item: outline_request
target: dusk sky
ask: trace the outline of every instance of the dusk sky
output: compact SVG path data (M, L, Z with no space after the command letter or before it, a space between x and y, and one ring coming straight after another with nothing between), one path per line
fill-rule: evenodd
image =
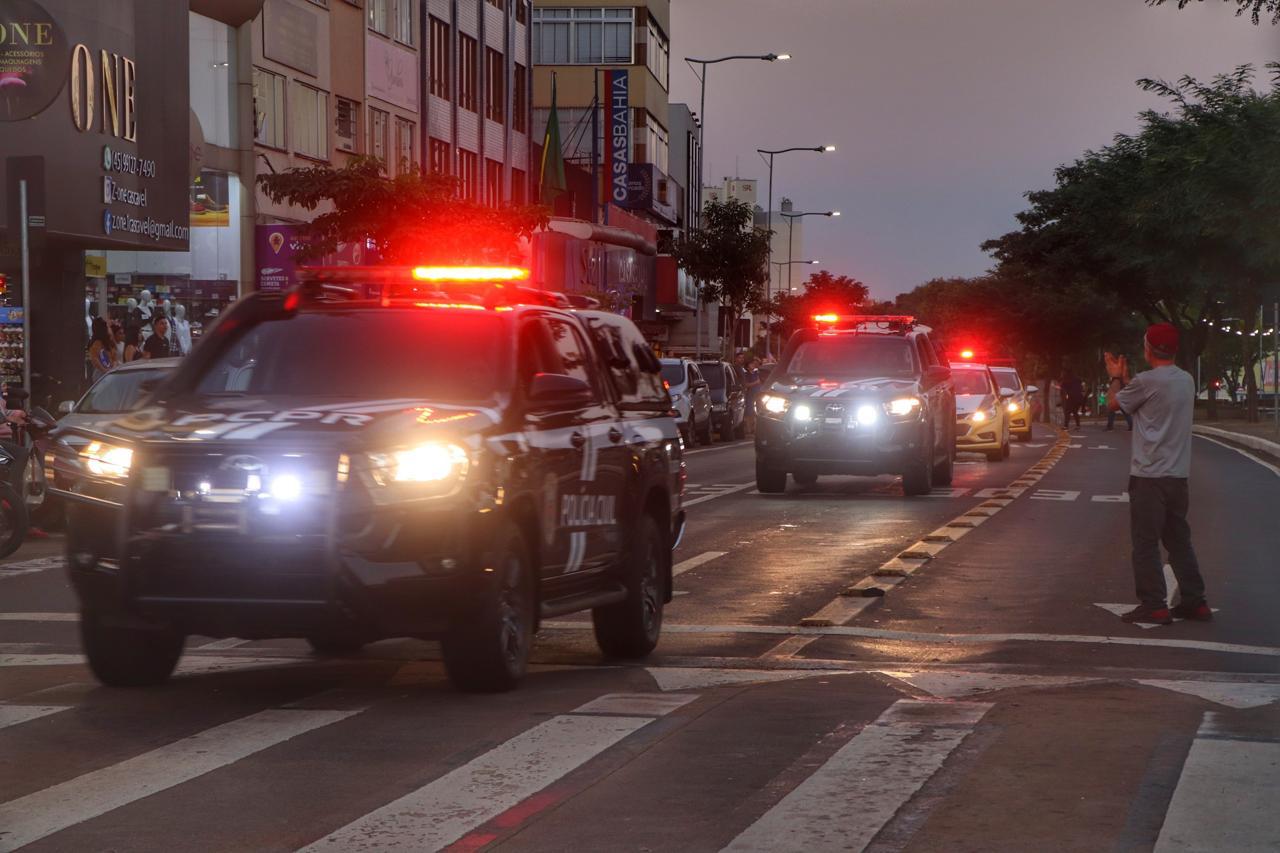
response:
M764 204L766 169L754 149L835 143L836 154L794 153L776 159L775 208L783 195L793 198L797 210L840 209L842 219L808 218L805 254L822 260L824 269L860 278L883 299L937 276L981 275L991 263L978 244L1013 229L1026 191L1050 185L1054 167L1137 127L1137 113L1162 102L1133 85L1139 77L1211 76L1242 64L1280 60L1280 29L1233 16L1234 8L1216 1L1186 9L1147 7L1142 0L672 0L671 98L698 107L698 83L683 57L711 58L736 53L791 52L791 63L733 62L711 66L707 93L707 184L732 174L760 180L760 203Z

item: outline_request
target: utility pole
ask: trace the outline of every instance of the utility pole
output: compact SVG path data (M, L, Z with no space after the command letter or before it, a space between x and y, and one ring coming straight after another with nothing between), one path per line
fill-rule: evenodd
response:
M23 385L27 393L31 395L31 356L32 352L31 337L30 282L28 191L27 180L19 180L19 212L20 224L22 295L23 307ZM34 396L28 398L34 401Z

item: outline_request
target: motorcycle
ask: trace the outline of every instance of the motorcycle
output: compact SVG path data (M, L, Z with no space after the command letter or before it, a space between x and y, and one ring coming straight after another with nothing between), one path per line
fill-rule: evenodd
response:
M28 467L28 454L21 446L9 441L0 441L0 559L7 557L16 551L24 541L29 527L27 504L19 490L24 481L24 473Z

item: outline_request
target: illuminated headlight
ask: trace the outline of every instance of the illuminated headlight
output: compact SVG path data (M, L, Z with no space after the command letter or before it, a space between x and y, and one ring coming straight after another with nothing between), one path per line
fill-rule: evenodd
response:
M1015 401L1010 401L1007 405L1007 411L1011 413L1016 413L1020 411L1021 407L1019 403Z
M128 476L132 461L132 449L113 446L96 441L92 441L80 451L82 457L89 472L99 476L122 479Z
M798 422L808 422L812 420L812 410L810 406L802 404L796 406L793 413L794 419Z
M987 414L983 411L980 410L973 413L971 417L972 422L977 423L984 423L988 418Z
M776 415L784 414L789 409L789 402L786 398L774 395L764 394L759 398L760 406L768 413Z
M876 422L878 415L875 406L866 404L858 407L856 411L856 419L859 424L864 426L868 426Z
M303 489L302 482L297 476L290 474L283 474L272 478L270 485L270 496L279 501L294 501L301 497Z
M397 483L435 483L464 477L467 471L469 460L466 449L459 445L447 442L429 442L415 447L384 454L373 454L371 458L375 469L375 478L380 484Z
M919 409L922 405L921 400L917 397L905 397L893 400L887 404L886 407L891 415L898 417L903 417L911 415Z

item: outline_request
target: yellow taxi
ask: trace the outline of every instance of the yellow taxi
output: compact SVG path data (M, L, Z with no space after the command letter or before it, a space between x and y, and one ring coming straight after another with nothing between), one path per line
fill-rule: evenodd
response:
M1010 415L1007 406L1011 394L1003 392L989 367L984 364L963 361L950 363L956 398L956 451L961 452L981 452L991 461L999 461L1010 456Z
M1008 390L1014 392L1005 400L1005 409L1008 415L1010 432L1017 441L1029 441L1032 436L1032 415L1031 411L1032 397L1039 390L1036 386L1023 383L1019 373L1012 365L988 363L1001 391Z

